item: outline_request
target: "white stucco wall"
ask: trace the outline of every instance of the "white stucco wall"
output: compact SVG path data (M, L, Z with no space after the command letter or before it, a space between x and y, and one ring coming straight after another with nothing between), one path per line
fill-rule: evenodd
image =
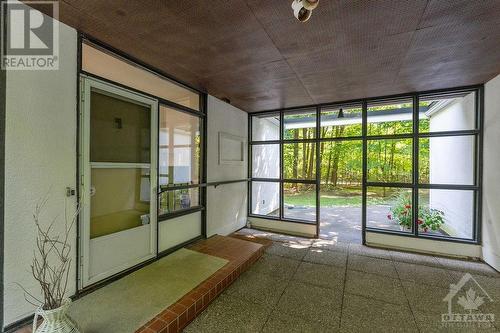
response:
M34 308L24 300L23 293L14 283L19 283L35 295L39 295L37 285L29 272L34 247L35 229L32 216L36 203L48 193L49 200L42 216L42 223L46 225L54 218L58 218L54 231L62 231L64 227L64 206L71 212L75 207L75 197L65 198L65 187L76 187L76 128L77 31L60 23L60 46L59 71L7 71L6 104L5 221L4 306L4 324L7 325L33 313ZM68 291L70 296L75 292L76 270L76 255L75 253L69 276ZM76 226L70 238L72 243L72 252L76 253Z
M430 138L429 150L430 166L430 184L447 184L470 185L474 184L474 164L475 158L474 153L475 141L472 136L462 136L458 137L442 137ZM453 237L472 238L473 220L473 196L471 191L459 191L431 190L430 195L430 207L445 212L445 222L443 229ZM474 128L475 103L475 94L471 93L463 97L458 98L435 113L430 118L430 128L431 132L469 129Z
M243 179L248 177L247 168L248 114L243 111L227 103L223 102L212 96L208 96L207 107L208 122L207 141L207 182L223 181ZM217 188L211 187L207 188L207 235L210 236L215 234L226 235L246 225L247 216L247 184L243 182L218 186ZM219 131L232 135L244 138L244 160L241 165L219 164Z
M252 157L252 165L253 177L262 178L274 178L279 179L279 171L280 155L279 144L274 144L270 145L261 145L253 146ZM279 183L258 182L254 182L252 188L252 212L262 215L266 215L279 209ZM273 122L272 118L267 117L263 118L254 117L252 121L252 128L253 136L252 140L256 141L275 140L279 140L279 123Z
M498 270L500 270L500 164L500 150L499 146L500 140L500 74L498 76L485 84L485 108L484 131L483 198L482 217L483 259Z

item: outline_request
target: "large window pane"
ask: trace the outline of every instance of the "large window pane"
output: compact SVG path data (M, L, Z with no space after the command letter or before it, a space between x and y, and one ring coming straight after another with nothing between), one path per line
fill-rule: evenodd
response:
M150 163L151 125L150 115L151 111L148 107L94 91L91 94L90 162L138 163Z
M284 183L284 218L294 219L315 222L316 220L316 186L312 184L294 183Z
M316 124L316 112L315 108L310 110L305 110L291 111L285 112L284 117L284 128L283 139L287 140L298 139L311 139L315 138Z
M136 65L111 53L100 49L86 43L82 43L82 69L88 72L135 89L145 92L196 110L200 110L200 98L198 93L184 87L154 73Z
M177 211L199 206L199 188L195 188L185 189L173 190L162 192L159 196L158 203L159 215L170 213Z
M280 197L280 188L279 183L275 182L252 182L252 194L251 198L252 210L252 214L279 217Z
M309 179L315 179L316 171L316 143L305 142L301 143L283 144L284 166L283 175L284 179Z
M451 136L445 137L420 138L419 143L419 181L422 183L441 184L470 185L474 185L475 153L475 136Z
M279 140L280 128L280 113L274 113L272 114L258 115L252 117L252 141L264 141Z
M367 187L367 204L366 208L367 214L367 228L373 228L394 231L411 232L413 228L412 215L412 208L413 204L412 195L412 190L404 188L378 187Z
M323 109L321 113L321 138L333 138L357 136L362 136L362 108L360 104L356 106L336 106Z
M268 144L264 145L252 145L252 177L257 178L273 178L278 179L280 170L279 166L280 164L280 153L279 144Z
M412 183L412 158L413 154L412 139L388 139L384 140L368 140L368 182L374 182L408 183Z
M418 220L419 228L419 233L448 237L471 239L473 238L474 215L474 191L463 190L421 189L419 192L419 216Z
M402 100L377 102L372 102L368 104L367 112L368 130L368 135L382 135L405 134L413 132L413 104L411 99L406 99Z
M160 185L175 184L199 184L200 158L200 146L201 142L200 131L200 118L165 106L160 106L159 152L159 161Z
M421 133L432 132L466 130L472 130L476 128L476 121L475 92L465 92L467 93L454 94L436 97L421 97L419 105L419 130Z

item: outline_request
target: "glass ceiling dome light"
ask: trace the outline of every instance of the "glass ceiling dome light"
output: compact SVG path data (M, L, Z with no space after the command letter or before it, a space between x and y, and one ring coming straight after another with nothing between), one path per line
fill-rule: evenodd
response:
M294 13L294 16L301 22L306 22L311 17L312 11L313 10L318 6L319 2L319 0L294 0L291 5Z

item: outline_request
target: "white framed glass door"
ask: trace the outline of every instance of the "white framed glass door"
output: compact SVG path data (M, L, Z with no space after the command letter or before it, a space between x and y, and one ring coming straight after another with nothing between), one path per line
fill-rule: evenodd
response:
M154 257L156 253L157 213L156 201L157 185L157 124L158 104L156 100L128 90L85 76L81 76L82 96L80 122L80 161L81 181L80 185L81 201L80 232L80 289L88 286Z

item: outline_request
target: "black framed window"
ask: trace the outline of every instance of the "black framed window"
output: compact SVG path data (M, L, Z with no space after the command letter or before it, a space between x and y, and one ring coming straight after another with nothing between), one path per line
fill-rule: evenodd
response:
M158 178L158 182L160 190L158 196L158 213L159 219L165 219L170 215L201 208L201 201L202 165L201 161L202 155L202 134L203 114L187 112L165 104L159 104L159 113Z
M336 185L350 186L351 192L362 193L362 209L363 231L390 233L406 236L474 243L481 241L479 228L481 191L480 180L481 176L482 134L481 119L483 86L470 87L363 100L301 108L262 112L248 116L252 135L249 145L253 152L250 168L251 182L250 215L290 221L318 223L320 217L319 200L337 202L329 197L333 193L341 193L347 197L345 190ZM273 211L256 209L263 202L255 195L264 188L264 184L273 188L273 202L280 201ZM257 174L259 167L268 164L280 169L279 178L275 169L272 174ZM261 145L273 145L273 162L264 162L267 157L258 152L266 150ZM346 204L353 205L360 199L343 198ZM332 168L340 167L352 172L332 172ZM273 135L262 135L261 125ZM276 163L277 153L281 160Z

